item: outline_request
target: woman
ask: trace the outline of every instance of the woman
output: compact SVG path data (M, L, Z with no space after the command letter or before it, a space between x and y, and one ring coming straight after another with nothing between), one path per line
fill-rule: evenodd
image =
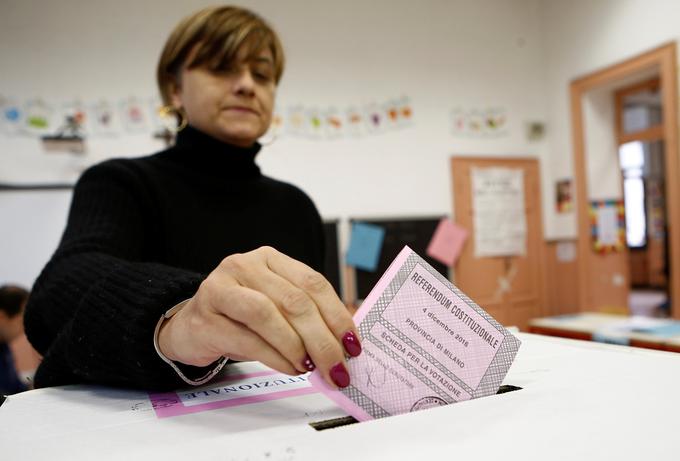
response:
M310 199L296 187L263 176L253 160L260 147L257 141L270 126L276 87L284 69L284 55L278 36L260 17L236 6L203 9L180 22L168 38L158 64L158 85L164 101L179 118L176 146L145 158L110 160L88 169L76 184L67 227L58 248L37 281L28 304L25 321L28 337L44 358L34 380L39 387L81 382L92 382L158 389L206 383L217 373L227 360L256 360L285 373L298 374L318 367L329 384L344 388L349 382L344 353L356 356L362 351L352 318L327 281L316 271L322 267L323 241L321 218Z

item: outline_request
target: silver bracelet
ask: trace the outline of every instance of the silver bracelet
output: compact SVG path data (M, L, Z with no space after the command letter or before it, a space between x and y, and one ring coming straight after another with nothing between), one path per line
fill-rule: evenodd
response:
M154 347L158 355L163 361L171 366L183 381L192 386L196 386L204 384L217 375L228 361L228 357L222 357L216 366L204 376L194 380L187 377L184 374L174 362L166 357L160 350L158 340L160 329L164 321L170 318L182 309L187 304L190 299L186 299L167 311L161 316L156 326L154 333Z

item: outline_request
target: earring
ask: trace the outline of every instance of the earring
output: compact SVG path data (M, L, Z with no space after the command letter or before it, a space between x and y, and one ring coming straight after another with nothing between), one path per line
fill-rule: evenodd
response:
M188 124L188 120L185 111L181 108L177 108L170 105L166 105L159 108L158 114L161 119L164 119L172 115L176 117L177 121L177 125L173 128L168 126L167 129L175 133L182 131Z
M265 139L264 136L257 141L263 146L267 146L273 144L277 140L283 121L279 116L275 116L270 125L269 129L265 135L269 135L269 139Z

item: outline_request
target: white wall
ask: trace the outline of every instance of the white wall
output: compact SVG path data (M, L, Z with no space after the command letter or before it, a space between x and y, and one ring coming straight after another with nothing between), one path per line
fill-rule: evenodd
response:
M288 180L308 191L325 217L430 215L451 213L450 155L543 156L546 142L527 142L524 123L545 119L543 47L540 31L540 4L539 0L421 1L395 0L357 1L259 1L239 2L261 13L280 33L287 51L288 65L279 92L279 105L298 104L323 107L379 102L404 95L410 97L414 112L413 128L357 139L313 140L285 137L264 149L258 160L265 174ZM67 0L55 2L4 0L0 17L0 60L3 64L0 94L27 97L96 99L100 97L121 98L133 94L154 94L154 68L157 56L169 30L183 16L213 1L179 0L116 1L102 0ZM21 255L21 248L31 248L37 238L52 248L61 232L63 218L54 208L66 209L63 194L41 196L40 205L31 200L33 192L6 194L0 191L3 222L18 223L1 229L0 280L13 280L30 284L51 251L41 247ZM459 106L471 108L504 107L509 118L509 136L496 139L456 139L450 131L450 110ZM89 162L103 156L138 154L158 149L150 140L117 145L114 140L92 144ZM5 162L19 155L40 157L37 147L0 137L0 155ZM20 230L39 219L35 226L40 235L28 235ZM76 160L63 168L83 168Z
M545 169L555 178L573 176L573 167L569 97L569 82L574 79L629 58L665 43L680 39L680 2L672 0L542 0L541 5L541 22L545 70L545 97L549 134ZM544 207L547 238L574 238L577 232L575 215L557 215L552 207ZM543 190L545 200L550 199L554 186ZM610 155L610 151L603 151L602 155ZM594 150L587 155L597 155Z
M598 200L619 199L623 198L622 193L621 177L618 159L618 148L615 135L615 108L613 92L610 88L591 90L583 96L583 107L584 141L588 192L590 200Z
M29 192L0 191L0 213L2 217L2 228L0 232L0 284L12 283L30 286L38 275L57 245L66 222L66 214L71 196L70 190L45 191L37 190Z

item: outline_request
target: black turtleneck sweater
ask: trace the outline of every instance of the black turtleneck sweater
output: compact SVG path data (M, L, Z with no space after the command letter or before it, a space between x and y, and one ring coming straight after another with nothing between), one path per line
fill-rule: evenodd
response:
M161 315L177 303L192 296L203 279L228 255L246 252L267 244L321 271L323 260L323 230L320 217L312 201L298 188L262 175L254 160L260 146L241 148L225 144L191 127L178 134L176 146L144 158L109 160L88 169L76 184L66 229L58 248L36 282L26 309L25 324L29 340L44 357L35 377L35 386L40 387L87 382L151 389L165 389L185 385L173 370L157 356L153 344L153 331ZM203 375L205 369L188 369L188 374Z

